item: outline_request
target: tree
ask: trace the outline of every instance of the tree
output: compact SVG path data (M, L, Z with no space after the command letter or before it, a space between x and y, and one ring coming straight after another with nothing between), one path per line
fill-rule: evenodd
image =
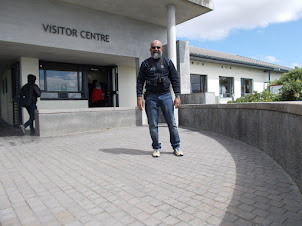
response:
M270 83L270 85L276 85L283 84L282 88L280 88L279 96L280 100L286 101L301 100L302 100L302 68L297 67L293 70L288 72L289 73L284 73L281 78Z
M271 81L269 85L282 85L282 86L279 90L279 94L277 95L271 93L267 91L262 91L264 92L259 93L255 91L251 94L248 94L242 97L238 98L234 101L230 101L227 103L233 103L252 102L256 102L279 101L289 101L302 100L302 68L297 67L293 70L288 72L289 73L285 73L277 80Z

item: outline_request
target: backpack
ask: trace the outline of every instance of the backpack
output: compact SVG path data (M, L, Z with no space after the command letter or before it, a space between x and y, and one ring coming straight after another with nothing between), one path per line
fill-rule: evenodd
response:
M25 85L24 85L21 90L20 99L20 103L22 107L30 107L33 102L33 92L34 90L33 85L27 85L29 84Z

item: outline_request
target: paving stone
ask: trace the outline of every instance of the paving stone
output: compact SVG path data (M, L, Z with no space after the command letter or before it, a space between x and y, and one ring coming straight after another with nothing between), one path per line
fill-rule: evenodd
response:
M65 226L82 226L82 223L79 221L75 221L64 225Z
M243 204L242 204L238 206L238 208L245 211L250 212L254 209L254 207L249 205Z
M243 226L241 225L248 226L253 226L253 223L247 220L243 219L239 218L241 219L239 219L233 223L235 224L233 225Z
M207 218L206 222L211 225L219 225L221 222L221 218L219 218L215 216L209 216L211 217Z
M271 213L262 209L254 209L252 212L252 213L258 215L256 216L265 217L269 215Z
M176 217L172 216L168 216L168 217L163 219L162 222L165 224L170 225L174 225L178 223L179 221L180 220Z
M186 213L183 213L177 216L176 217L182 221L183 223L187 222L186 223L193 220L195 217L191 215Z
M143 222L145 220L152 217L151 216L151 215L144 212L141 212L137 214L132 214L132 216L138 220ZM153 217L159 220L162 220L160 219L161 215L160 213L158 216L156 214L158 213L156 213L152 215ZM168 215L164 213L163 214L165 218L166 216Z
M213 216L212 215L208 213L203 211L198 211L200 212L195 212L197 213L192 214L193 216L198 218L204 221L206 221L209 217Z
M209 225L207 222L197 218L198 219L195 219L189 222L189 225L197 225L195 226L199 225L197 226Z
M17 217L15 218L11 218L7 220L1 220L1 225L4 226L21 225L20 224L20 222L18 218Z
M75 221L76 220L74 216L69 212L67 211L63 211L65 212L60 212L55 214L55 216L58 220L59 221L63 224L67 224Z
M127 215L119 219L118 220L124 225L132 224L132 222L136 221L134 220L136 219L130 216Z
M164 126L159 127L160 137L163 148L161 158L152 159L148 127L139 127L110 129L97 132L58 137L46 138L24 136L12 137L0 137L0 180L0 225L67 225L71 226L84 225L278 225L302 225L302 194L286 173L269 157L260 151L242 142L213 133L179 128L184 157L176 158L170 149L168 128Z
M152 226L153 225L157 225L162 221L160 221L153 217L151 217L149 218L144 220L143 222L144 224Z
M224 217L223 218L222 222L226 221L227 223L231 222L232 223L236 221L237 219L238 221L238 217L234 215L229 213L225 213Z

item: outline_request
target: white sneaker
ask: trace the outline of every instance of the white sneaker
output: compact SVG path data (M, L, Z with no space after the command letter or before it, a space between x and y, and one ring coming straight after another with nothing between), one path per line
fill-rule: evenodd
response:
M160 157L160 153L159 149L154 149L153 154L152 153L153 157Z
M22 130L23 134L25 134L25 127L22 125L20 125L20 129Z
M183 156L183 152L179 149L181 148L175 148L174 150L174 154L177 156Z

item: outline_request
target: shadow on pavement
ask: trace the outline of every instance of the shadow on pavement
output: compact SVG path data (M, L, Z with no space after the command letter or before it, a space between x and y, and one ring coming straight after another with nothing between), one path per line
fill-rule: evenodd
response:
M137 149L119 148L110 148L106 149L99 149L99 151L111 154L121 155L119 154L134 155L145 155L150 156L152 155L152 151L145 151ZM162 152L159 154L164 155L169 155L173 154L174 156L173 152Z
M277 224L284 225L302 225L302 196L297 186L287 173L269 156L260 150L245 143L222 135L207 131L197 131L201 134L212 138L222 145L231 156L235 164L235 173L236 171L235 185L228 182L224 183L224 190L227 194L232 192L231 198L221 223L233 224L235 220L237 224L246 225L252 224L263 225L272 225ZM216 205L220 204L220 200L216 198Z

